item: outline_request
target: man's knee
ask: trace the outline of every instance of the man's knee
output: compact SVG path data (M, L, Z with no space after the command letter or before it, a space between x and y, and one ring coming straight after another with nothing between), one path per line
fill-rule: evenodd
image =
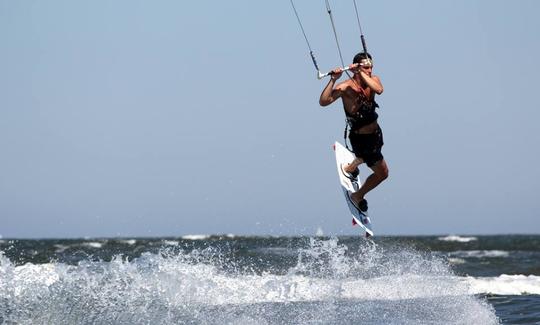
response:
M382 181L388 178L389 176L389 171L388 167L384 161L384 159L380 164L377 169L376 167L375 173L380 180Z
M382 180L383 180L387 179L389 175L389 171L387 167L383 168L382 168L378 174L377 172L378 177Z

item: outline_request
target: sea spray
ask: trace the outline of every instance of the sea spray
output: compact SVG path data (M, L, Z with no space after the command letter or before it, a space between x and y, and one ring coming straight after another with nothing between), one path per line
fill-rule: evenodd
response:
M390 323L452 323L489 324L498 323L493 311L486 302L468 293L467 283L458 280L444 260L428 253L420 252L402 245L382 245L363 240L343 244L338 238L321 239L307 238L293 244L273 248L266 255L246 244L238 244L234 240L210 242L206 247L190 248L179 246L161 248L158 252L146 252L135 258L117 255L109 261L85 259L73 265L59 262L16 265L0 254L0 320L6 323L29 324L121 324L145 323L242 324L248 323L267 324L311 323L316 322L324 324L351 323L385 324ZM269 254L273 254L270 265L265 260L269 259ZM288 267L292 255L295 262ZM280 258L288 261L280 264Z

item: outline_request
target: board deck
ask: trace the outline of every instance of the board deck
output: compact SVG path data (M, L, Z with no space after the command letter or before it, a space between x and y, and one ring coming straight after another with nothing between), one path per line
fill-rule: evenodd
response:
M365 232L367 237L374 235L370 218L367 214L365 216L361 214L352 202L349 195L357 190L361 185L361 181L358 179L357 181L353 181L342 171L342 166L352 162L355 158L354 154L351 152L340 143L336 141L334 145L338 176L339 178L340 184L353 219L353 225L358 224Z

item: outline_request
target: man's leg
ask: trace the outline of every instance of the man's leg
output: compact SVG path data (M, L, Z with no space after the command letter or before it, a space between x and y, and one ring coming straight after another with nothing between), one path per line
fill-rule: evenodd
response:
M382 159L369 168L373 169L373 173L366 179L364 183L359 190L355 192L351 195L351 199L357 204L364 199L364 196L370 191L377 186L388 177L388 168L386 163L384 159Z

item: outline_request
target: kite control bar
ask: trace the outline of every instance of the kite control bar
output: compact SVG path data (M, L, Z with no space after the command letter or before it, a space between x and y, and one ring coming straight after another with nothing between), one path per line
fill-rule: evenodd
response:
M319 80L325 77L330 76L334 74L334 71L330 71L324 74L319 71L317 77ZM349 66L341 68L343 72L351 70L351 68L352 67Z
M332 75L335 72L331 71L325 73L321 73L317 63L316 59L305 31L295 6L293 0L290 0L290 2L298 22L300 28L304 37L306 43L314 66L317 71L317 78L320 80L325 77ZM329 15L333 30L340 59L343 66L345 65L341 51L333 18L329 2L330 1L326 0L326 8ZM367 53L367 48L366 44L360 23L356 2L356 0L354 0L354 5L360 31L361 41L364 53ZM342 72L346 72L352 69L350 67L341 68ZM350 74L348 78L351 78Z

